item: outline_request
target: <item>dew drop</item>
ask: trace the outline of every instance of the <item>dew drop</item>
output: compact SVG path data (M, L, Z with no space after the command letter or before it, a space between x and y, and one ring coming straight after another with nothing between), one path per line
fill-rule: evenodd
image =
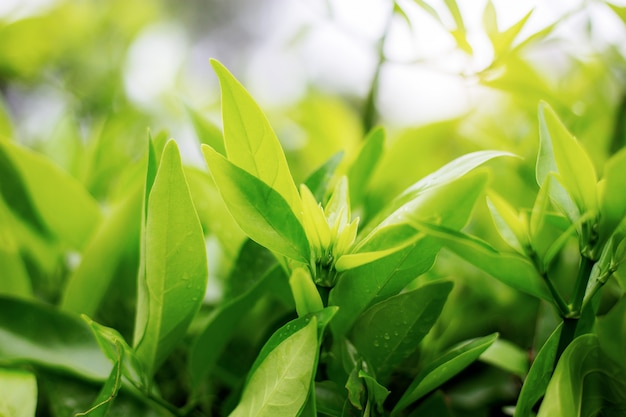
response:
M385 340L390 340L390 336L389 333L384 333L383 337L384 337Z
M380 344L378 340L374 340L374 343L373 343L375 347L379 347L380 345Z

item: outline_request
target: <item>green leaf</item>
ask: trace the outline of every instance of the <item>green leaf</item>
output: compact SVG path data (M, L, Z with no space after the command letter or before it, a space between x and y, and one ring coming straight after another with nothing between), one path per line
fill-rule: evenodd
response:
M528 227L526 223L509 203L498 195L494 193L490 193L487 198L487 203L497 229L499 233L506 243L521 254L525 254L528 243Z
M109 374L111 367L110 363L101 351L89 328L83 321L72 315L65 314L47 305L0 296L0 358L0 365L9 365L27 363L68 373L91 380L104 380Z
M356 246L354 253L374 253L400 247L402 248L372 262L342 272L335 287L330 291L329 304L340 306L338 314L331 324L334 332L344 335L362 312L374 303L398 293L410 282L418 276L430 269L441 246L439 241L420 235L411 224L416 219L427 219L436 220L453 227L463 227L472 210L477 197L481 194L487 179L486 173L477 172L448 182L438 187L424 187L421 193L417 193L412 200L408 200L383 221L363 240Z
M362 203L369 180L382 156L384 151L385 133L384 128L374 128L368 135L357 156L348 169L348 181L350 189L350 201L353 207L357 207Z
M283 339L267 353L255 368L244 390L241 400L229 417L290 417L297 416L306 402L314 374L317 359L318 341L317 319L313 316L305 326L299 329Z
M239 225L250 238L271 250L289 258L308 263L310 255L310 250L304 229L292 208L278 192L259 179L233 164L208 146L203 145L202 150L208 165L223 198L231 213Z
M500 252L484 241L455 230L442 226L417 221L414 223L416 228L440 240L448 248L459 256L491 275L508 286L542 299L551 302L553 298L543 280L530 260L516 253Z
M91 316L95 314L111 283L114 279L125 253L132 251L139 241L142 200L142 190L138 189L130 192L127 198L113 207L111 211L98 228L82 254L81 261L77 268L73 270L68 279L61 301L61 309L80 314Z
M98 324L85 315L82 315L83 320L90 326L100 347L104 353L114 365L114 367L121 367L121 372L124 377L139 390L146 390L148 386L148 377L145 373L134 351L128 344L124 338L117 330Z
M300 215L300 198L296 187L291 175L286 159L279 141L265 116L255 101L245 89L221 63L214 59L210 61L219 79L222 93L222 110L225 147L229 161L266 183L283 197L298 219Z
M447 399L440 389L425 398L419 405L409 416L410 417L432 416L443 417L453 417L449 409Z
M22 259L15 234L16 232L12 226L12 220L4 201L0 197L0 265L2 265L2 280L0 280L0 294L26 298L32 297L32 286L31 281Z
M192 202L182 168L178 147L174 141L169 141L164 150L154 182L149 195L144 239L145 249L145 279L140 275L139 292L146 291L139 300L136 324L139 336L134 342L137 356L149 376L153 373L184 335L188 326L198 310L204 296L208 273L203 232Z
M314 313L323 309L323 303L319 293L308 269L298 267L293 270L289 279L289 284L295 301L296 309L299 317L304 316L310 313Z
M323 201L330 181L343 156L343 152L338 152L332 156L323 164L309 176L305 182L305 184L318 202Z
M514 417L530 417L534 406L543 396L550 381L554 369L557 351L563 326L562 322L553 332L538 352L526 377L517 401Z
M613 231L613 230L626 215L626 194L622 191L626 189L626 175L624 175L624 168L626 165L626 149L622 149L608 160L604 167L604 174L602 190L600 197L600 228L599 232L602 238L606 239Z
M444 0L444 1L454 20L456 27L454 30L450 31L457 43L458 47L462 49L465 52L471 55L473 52L471 45L467 41L466 34L467 36L465 25L456 0Z
M418 374L397 403L392 412L393 416L441 385L459 373L473 362L490 346L494 343L499 334L495 333L485 337L464 342L451 349L428 365Z
M580 212L593 211L597 210L596 189L597 177L595 169L589 156L578 141L571 134L563 124L554 111L547 103L541 102L539 106L540 146L536 169L537 184L542 185L550 172L557 173L556 177L574 201ZM558 193L552 196L557 197Z
M22 370L0 368L0 414L4 417L34 417L36 412L37 404L37 383L35 375L29 372Z
M358 376L364 380L367 390L368 401L368 405L365 409L371 409L371 405L372 403L378 413L383 413L383 404L390 393L388 389L382 385L374 378L363 370L359 370Z
M185 106L189 115L197 136L201 144L206 144L210 146L222 155L226 155L226 151L224 143L224 139L221 130L211 121L189 106Z
M575 339L563 353L555 370L538 413L537 417L560 416L579 416L584 417L600 415L622 415L626 410L626 371L607 359L600 348L597 336L593 334L586 334Z
M529 368L529 361L527 352L516 345L508 341L501 339L497 339L480 357L480 361L490 364L520 377L524 378L528 372Z
M93 403L92 407L84 412L76 413L73 417L81 417L85 416L94 417L106 417L108 414L112 404L118 393L122 385L122 364L124 360L124 350L118 345L118 357L114 364L110 374Z
M9 169L11 180L2 186L1 191L7 201L19 205L13 209L18 211L23 219L27 217L31 224L37 224L37 229L42 230L42 226L38 225L40 221L53 235L75 249L82 249L86 244L101 220L100 206L79 182L44 157L17 145L7 142L0 142L0 165L5 167L1 170ZM12 165L3 166L10 160Z
M194 342L190 350L189 371L194 386L198 386L201 380L212 371L216 363L236 329L237 325L263 295L271 284L271 281L280 280L283 274L282 270L276 266L260 273L261 277L249 288L238 296L221 305L213 311L206 326Z
M438 319L453 285L450 281L437 281L423 286L417 289L399 294L388 298L372 306L361 315L351 329L351 340L360 353L364 356L374 373L381 382L385 382L390 373L406 359L417 350L420 342Z

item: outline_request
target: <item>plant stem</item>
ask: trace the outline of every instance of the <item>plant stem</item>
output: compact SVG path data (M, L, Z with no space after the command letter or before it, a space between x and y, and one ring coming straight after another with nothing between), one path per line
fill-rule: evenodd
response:
M574 340L581 313L581 309L590 275L595 262L591 259L583 255L581 259L575 286L570 305L567 313L563 318L563 329L560 337L555 360L555 367L558 362L562 354L572 341Z

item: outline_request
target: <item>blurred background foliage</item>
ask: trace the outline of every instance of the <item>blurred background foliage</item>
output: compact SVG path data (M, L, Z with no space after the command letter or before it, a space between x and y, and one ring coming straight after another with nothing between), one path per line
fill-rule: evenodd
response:
M539 100L547 100L590 154L600 175L606 159L626 144L626 7L597 0L544 2L485 1L375 0L370 1L204 0L16 1L0 5L0 141L19 143L51 159L58 166L60 179L82 185L114 229L102 227L96 218L89 231L117 230L125 243L107 249L110 293L104 298L95 318L127 335L132 334L128 317L133 314L138 250L140 199L136 191L144 175L147 128L160 143L173 136L180 143L188 168L187 177L207 238L210 274L207 310L218 299L244 236L226 212L200 159L199 142L213 143L220 134L219 87L209 65L210 56L221 61L246 85L269 117L285 149L296 182L302 180L336 152L344 151L343 167L348 167L368 129L380 124L387 129L385 152L359 208L363 225L382 205L420 178L461 154L482 149L509 150L522 158L494 162L491 187L520 209L531 208L538 189L533 174L538 145L537 107ZM428 336L423 355L434 355L457 341L499 331L504 339L532 352L557 320L548 308L506 287L444 250L436 266L421 281L446 277L456 281L455 289L434 332ZM13 202L0 200L0 219L11 220L14 233L6 234L3 251L20 250L24 265L12 266L31 275L35 297L61 306L65 284L70 281L81 256L88 256L85 242L72 243L44 231L26 230L19 215L7 209ZM457 406L478 410L482 404L513 399L520 382L506 373L477 365L470 372L484 372L488 383L467 385L462 378L454 380ZM501 244L484 204L478 206L468 230ZM41 174L39 185L29 184L32 195L52 186ZM573 260L564 258L558 267L571 268Z

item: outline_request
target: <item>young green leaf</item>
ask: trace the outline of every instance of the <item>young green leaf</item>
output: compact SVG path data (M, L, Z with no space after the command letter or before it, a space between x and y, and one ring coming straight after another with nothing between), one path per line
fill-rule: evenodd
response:
M182 168L178 147L174 141L169 141L164 150L154 182L149 195L144 241L145 245L145 278L140 275L139 292L148 290L139 301L136 324L139 336L134 341L137 355L147 374L151 375L180 340L200 306L204 296L207 280L207 264L203 232L191 199Z
M535 267L528 259L516 253L500 252L484 241L455 230L443 226L417 221L414 224L417 229L438 239L449 249L467 261L473 264L502 282L511 287L544 300L551 302L552 296Z
M402 396L392 411L392 416L396 415L411 404L438 387L459 373L473 362L488 348L492 345L499 335L495 333L485 337L464 342L454 347L425 367L416 377Z
M60 240L75 249L82 249L87 243L93 232L101 220L101 211L97 202L78 181L63 171L41 155L9 142L0 142L0 166L4 166L6 161L10 160L14 170L10 177L13 181L19 178L20 183L3 183L0 189L6 200L13 204L20 204L17 210L33 222L40 222L36 218L40 219L45 228ZM18 196L20 200L13 200L14 196Z
M101 349L108 358L114 365L114 367L121 367L122 376L126 378L130 383L140 390L146 390L148 386L148 377L145 373L133 349L127 343L122 335L114 329L98 324L85 315L82 315L83 320L89 325Z
M0 332L2 339L0 346L0 363L9 365L26 363L68 373L91 380L105 380L109 374L112 366L100 349L89 328L83 321L72 315L65 314L47 305L0 296Z
M559 181L571 197L581 213L588 211L595 211L597 207L596 185L597 177L595 169L589 156L581 145L563 124L554 111L547 103L541 102L539 107L540 147L536 170L537 183L541 186L550 172L557 172ZM552 196L557 197L558 193Z
M561 323L553 332L541 348L538 353L526 377L517 401L515 409L514 417L530 417L534 406L544 394L547 387L550 381L554 367L558 347L563 325Z
M381 128L374 128L367 136L355 160L350 166L348 170L348 182L350 186L350 201L353 207L357 207L362 203L369 180L383 154L385 138L385 131Z
M295 301L297 314L301 317L311 313L315 313L323 309L323 303L319 293L308 270L299 266L298 268L294 269L289 279L289 284Z
M586 334L575 339L563 353L555 370L538 413L537 417L562 416L621 415L626 411L626 372L620 366L609 361L604 355L600 347L597 336L593 334Z
M300 214L300 198L279 141L265 116L255 101L245 89L221 63L214 59L210 61L219 79L222 93L222 110L225 148L230 162L261 180L278 192L286 201L298 219Z
M527 248L529 244L528 239L528 226L524 220L520 218L520 215L501 197L494 193L489 193L487 199L487 203L497 229L502 238L513 248L521 254L525 254Z
M122 385L122 364L124 360L124 351L121 346L118 346L118 359L116 360L109 376L95 399L91 408L84 412L76 413L74 417L106 417L114 400L116 397Z
M218 152L223 155L226 155L226 151L223 136L221 130L216 125L193 108L186 106L187 113L188 113L195 131L200 143L209 145Z
M626 175L624 175L624 168L626 165L626 149L622 149L621 151L611 157L605 164L602 191L600 197L600 208L601 216L600 218L599 233L602 239L607 239L614 229L626 215L626 193L623 192L626 188Z
M419 343L430 330L438 318L452 288L452 282L446 281L438 281L423 286L417 289L399 294L388 298L372 306L361 315L354 325L351 332L351 339L358 350L366 359L372 370L379 380L384 383L391 372L407 358L418 349Z
M126 252L139 242L142 196L142 190L137 189L128 195L126 199L116 205L95 232L82 255L80 264L70 275L63 293L61 303L61 309L79 314L94 315L114 278L121 260Z
M307 400L315 369L318 348L317 333L317 319L313 316L304 327L292 333L271 350L267 354L254 370L244 390L241 400L229 417L288 417L297 416Z
M292 206L274 189L259 179L229 161L208 146L203 145L202 150L208 165L223 198L231 213L239 225L250 238L269 249L282 255L305 263L309 263L310 251L306 235L298 216L292 210Z
M450 32L453 36L457 43L458 47L462 49L465 52L471 55L473 52L471 45L468 42L466 36L467 35L465 25L463 21L463 18L457 4L456 0L444 0L446 5L451 13L455 23L456 28Z
M33 373L22 370L0 368L0 414L4 417L35 417L37 406L37 380Z
M323 201L328 188L328 185L343 156L343 152L338 152L332 156L323 164L309 176L305 182L305 184L318 202Z
M341 334L348 331L360 314L372 304L398 293L413 279L430 269L441 246L437 240L421 237L411 224L416 219L425 219L436 220L453 227L461 228L466 222L477 198L481 194L487 179L486 172L477 172L446 183L438 187L427 187L412 200L407 201L382 222L355 248L354 253L374 253L399 247L402 248L372 262L342 272L335 287L330 291L329 303L341 307L336 317L331 324L333 331Z

